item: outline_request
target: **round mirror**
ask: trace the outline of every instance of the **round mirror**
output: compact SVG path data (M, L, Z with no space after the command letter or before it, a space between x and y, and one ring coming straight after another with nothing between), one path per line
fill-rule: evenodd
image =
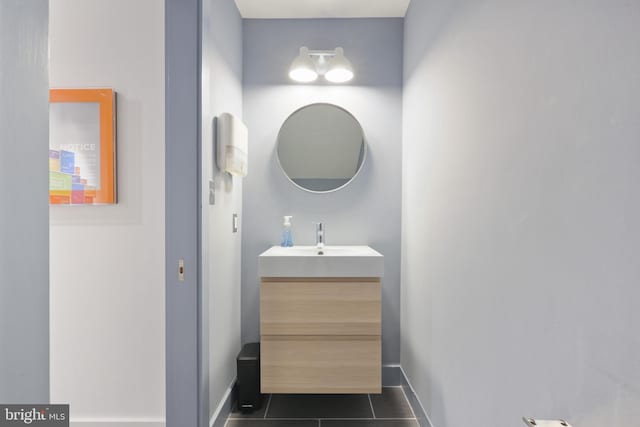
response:
M366 154L366 145L362 128L354 116L344 109L331 104L317 103L300 108L288 117L279 131L277 145L277 156L279 163L287 177L296 185L305 190L315 192L328 192L336 190L346 185L355 177L362 167Z

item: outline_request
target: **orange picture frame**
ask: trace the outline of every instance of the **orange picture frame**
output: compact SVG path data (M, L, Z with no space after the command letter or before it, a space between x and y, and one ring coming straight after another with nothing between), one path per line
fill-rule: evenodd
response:
M80 205L117 204L116 176L116 95L113 89L50 89L51 119L51 132L49 165L50 169L50 205ZM76 103L63 110L54 107L54 103ZM81 111L80 115L70 114L74 111ZM82 119L80 123L73 123L78 117ZM62 111L62 113L54 115L54 111ZM62 131L54 131L61 127L65 127Z

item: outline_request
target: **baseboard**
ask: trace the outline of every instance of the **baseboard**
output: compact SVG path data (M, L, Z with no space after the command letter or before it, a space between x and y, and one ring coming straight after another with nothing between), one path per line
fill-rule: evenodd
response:
M70 418L70 427L165 427L165 419L161 418Z
M236 389L236 379L234 379L227 389L224 395L222 400L219 405L216 409L211 418L209 424L210 427L223 427L228 417L232 411L235 403Z
M404 370L400 366L401 378L402 384L401 385L418 421L420 427L433 427L433 426L424 407L417 396Z

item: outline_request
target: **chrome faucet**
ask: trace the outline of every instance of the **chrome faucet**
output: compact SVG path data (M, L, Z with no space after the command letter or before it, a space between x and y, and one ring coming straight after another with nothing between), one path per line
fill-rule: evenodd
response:
M322 223L321 222L318 222L314 223L316 226L316 247L318 252L316 253L319 255L323 255L324 253L325 240L324 233L324 227Z

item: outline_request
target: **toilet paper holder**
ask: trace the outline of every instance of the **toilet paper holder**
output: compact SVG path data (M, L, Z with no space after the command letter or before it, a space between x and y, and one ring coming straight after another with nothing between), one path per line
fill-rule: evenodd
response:
M527 426L532 427L573 427L569 423L561 419L559 420L539 420L527 417L523 417L522 419Z

